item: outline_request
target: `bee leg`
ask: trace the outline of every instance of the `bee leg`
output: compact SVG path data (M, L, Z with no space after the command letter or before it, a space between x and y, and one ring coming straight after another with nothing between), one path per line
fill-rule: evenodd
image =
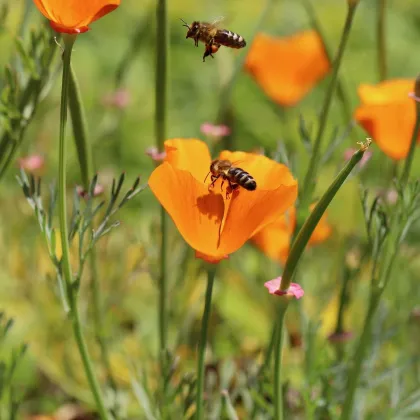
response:
M209 44L206 44L205 51L203 57L203 62L205 62L205 58L209 56L212 56L213 58L212 53L211 45L209 48Z
M223 187L225 180L223 179L221 186L221 190L223 193Z
M198 47L199 38L197 37L194 38L195 44L195 46Z
M216 180L217 182L218 177L214 175L211 175L211 181L212 181L209 186L209 189L214 187Z

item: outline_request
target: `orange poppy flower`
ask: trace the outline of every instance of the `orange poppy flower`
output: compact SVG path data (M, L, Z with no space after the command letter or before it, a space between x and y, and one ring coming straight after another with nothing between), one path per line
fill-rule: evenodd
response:
M267 226L255 235L252 239L256 246L262 250L267 256L282 263L285 263L289 254L290 242L296 222L296 211L294 207L291 207L287 213L279 217L274 223ZM324 215L313 232L309 241L309 245L314 245L325 241L330 235L332 230L326 219L326 216Z
M416 114L415 105L413 99L409 98L409 93L414 91L415 80L410 79L396 79L382 82L376 85L370 85L364 84L359 86L358 93L362 104L356 109L354 116L355 120L365 129L386 155L396 160L402 159L406 157L410 146L411 139L415 124Z
M245 68L270 98L281 105L286 106L292 106L299 102L330 70L330 64L322 40L316 31L309 30L284 38L272 37L262 33L257 35L252 44L245 63Z
M250 153L223 151L218 158L238 162L239 167L248 172L255 178L258 187L253 191L248 191L243 188L238 188L226 199L226 190L222 190L221 179L217 180L213 188L209 189L210 181L204 182L209 170L211 158L207 145L198 139L173 139L165 142L166 157L164 162L154 170L149 179L149 187L173 220L179 231L189 245L196 250L196 256L211 262L219 261L238 249L251 237L267 225L273 222L293 204L297 196L297 183L287 167L264 156Z
M88 31L91 23L109 13L119 6L121 0L34 0L35 4L40 11L50 22L51 27L58 32L73 34L82 33Z

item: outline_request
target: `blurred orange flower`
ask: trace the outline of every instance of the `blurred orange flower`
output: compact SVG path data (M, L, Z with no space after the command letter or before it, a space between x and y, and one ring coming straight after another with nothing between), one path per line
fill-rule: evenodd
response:
M286 213L282 215L273 223L267 226L251 238L256 246L262 250L266 255L274 260L285 263L289 254L290 242L296 222L296 211L294 207L291 207ZM331 226L327 223L326 216L324 215L315 229L309 241L309 245L314 245L325 241L330 235L332 231Z
M257 188L254 192L239 188L227 200L225 191L221 192L221 178L209 192L209 182L204 182L211 163L211 157L207 144L197 139L173 139L165 142L166 157L164 162L153 171L149 180L149 187L173 220L179 231L189 245L196 250L196 256L211 262L218 262L237 250L251 237L267 225L273 222L296 201L297 193L297 183L287 167L261 155L242 152L223 151L218 158L240 163L240 167L251 174L256 180Z
M112 11L119 6L121 0L34 0L35 4L40 11L50 22L51 27L58 32L73 34L82 33L89 30L88 25Z
M414 79L396 79L382 82L376 85L370 85L364 84L359 86L358 93L362 104L356 109L354 117L357 122L365 129L386 155L396 160L402 159L406 157L408 152L415 123L416 115L414 100L409 97L409 94L414 91L414 87L415 83Z
M245 68L270 98L281 105L286 106L292 106L299 102L330 70L330 64L322 40L316 31L309 30L284 38L274 37L261 33L256 36L246 59Z

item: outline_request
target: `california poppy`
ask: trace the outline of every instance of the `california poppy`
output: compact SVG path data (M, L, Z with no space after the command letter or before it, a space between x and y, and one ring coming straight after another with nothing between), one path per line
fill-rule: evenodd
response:
M284 106L292 106L299 102L330 70L330 64L322 41L318 33L312 29L287 37L274 37L261 33L256 36L252 44L245 63L245 68L252 76L258 84L272 100Z
M240 163L239 167L248 172L255 178L258 187L253 191L248 191L243 188L238 188L227 199L225 190L221 190L222 179L217 180L213 188L209 188L210 181L204 182L209 170L211 158L207 144L197 139L173 139L165 142L166 157L164 162L153 171L149 180L149 187L173 220L179 231L189 245L196 250L196 255L210 262L218 262L237 250L251 237L267 225L277 220L282 213L293 204L297 196L297 183L287 167L264 156L250 153L223 151L218 158Z
M73 34L82 33L88 31L91 23L109 13L119 6L121 0L34 0L35 4L40 11L50 22L51 27L58 32Z
M284 264L289 254L289 251L291 238L296 222L296 211L294 207L291 207L289 211L281 216L273 223L260 230L252 239L256 246L262 250L267 256ZM324 215L312 234L308 244L313 245L325 241L330 235L332 230Z
M416 118L415 103L408 95L414 91L415 80L410 79L397 79L382 82L376 85L370 85L364 84L359 86L358 93L362 104L356 109L354 116L355 120L365 129L386 155L396 160L402 159L406 157L409 149Z

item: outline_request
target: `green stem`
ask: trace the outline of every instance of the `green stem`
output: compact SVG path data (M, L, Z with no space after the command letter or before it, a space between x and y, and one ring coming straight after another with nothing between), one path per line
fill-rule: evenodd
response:
M311 25L319 35L322 41L326 55L327 55L329 62L332 62L333 57L329 43L322 27L317 17L316 12L310 0L303 0L303 4L311 21ZM337 94L339 98L342 105L343 116L346 122L350 121L352 118L352 110L350 106L350 99L349 101L347 90L344 83L342 79L338 75L337 80Z
M90 145L88 139L87 124L83 104L77 79L72 68L70 69L69 102L69 109L72 122L73 131L76 149L78 157L83 186L85 190L88 190L91 177L93 176L93 163Z
M383 81L387 79L387 70L386 47L385 30L386 8L386 0L378 0L377 31L377 52L378 68L379 80Z
M82 99L77 78L71 67L70 73L68 106L72 122L73 132L76 149L78 157L83 187L87 192L93 175L94 167L92 155L92 149L89 143L88 127L85 115L85 110ZM105 338L103 316L101 293L98 276L98 271L96 257L96 250L94 247L90 253L90 260L91 274L90 287L94 326L96 340L99 346L101 355L101 362L108 378L109 385L115 390L116 388L116 383L113 377L110 365L109 356Z
M321 198L309 216L300 230L294 242L285 265L281 283L281 290L287 290L289 287L295 270L302 254L313 232L328 206L340 188L355 166L361 159L370 144L370 139L366 144L362 144L360 148L352 157L344 168L340 172L328 189Z
M382 294L381 290L372 293L367 314L365 319L363 331L353 358L347 388L347 392L340 420L349 420L352 416L355 393L358 385L362 369L362 365L364 361L371 335L372 322Z
M70 314L76 341L82 360L87 378L99 412L102 420L107 420L110 418L105 407L101 393L99 384L95 376L82 331L77 300L77 292L74 286L70 258L68 235L67 213L66 190L66 140L65 131L67 119L67 105L70 75L70 68L72 48L77 35L66 35L63 36L65 47L63 55L63 71L60 116L59 155L59 173L58 196L59 218L60 232L62 251L62 257L61 262L64 280L66 285L68 300L70 304Z
M111 418L105 406L99 383L96 377L85 340L83 335L78 305L77 296L74 296L72 303L72 310L71 308L73 330L85 371L96 405L99 415L102 420L110 420Z
M212 292L215 278L216 268L211 266L208 271L207 285L205 297L205 305L202 319L200 340L199 347L199 352L197 372L196 406L195 420L200 420L204 419L203 399L205 372L205 354L209 321L211 309Z
M69 86L70 68L72 48L76 38L77 37L68 35L63 37L65 48L63 54L63 66L62 89L61 97L60 120L59 151L59 173L58 196L59 218L62 253L62 258L61 263L67 291L68 299L70 303L73 294L72 289L73 278L71 268L68 236L67 210L66 193L66 145L65 131L67 119L67 101Z
M275 336L275 348L274 371L274 420L283 420L283 398L281 378L282 364L282 354L284 319L288 304L287 298L283 298L284 302L280 302L279 312L277 320L278 327Z
M415 104L416 108L416 119L415 126L413 130L409 151L406 159L400 181L403 186L407 184L413 161L416 147L418 141L420 130L420 103L416 100ZM416 81L416 86L420 85L420 79L419 76ZM420 90L420 86L415 88L416 91ZM417 91L416 94L417 96Z
M320 160L320 156L323 138L333 97L337 83L339 70L341 65L342 59L347 43L354 18L357 4L348 5L348 11L338 50L338 51L333 64L333 71L321 111L318 129L313 148L311 159L309 163L308 169L304 179L300 207L304 208L306 213L309 207L311 198L314 190L316 177ZM298 221L298 226L301 226L302 215Z

